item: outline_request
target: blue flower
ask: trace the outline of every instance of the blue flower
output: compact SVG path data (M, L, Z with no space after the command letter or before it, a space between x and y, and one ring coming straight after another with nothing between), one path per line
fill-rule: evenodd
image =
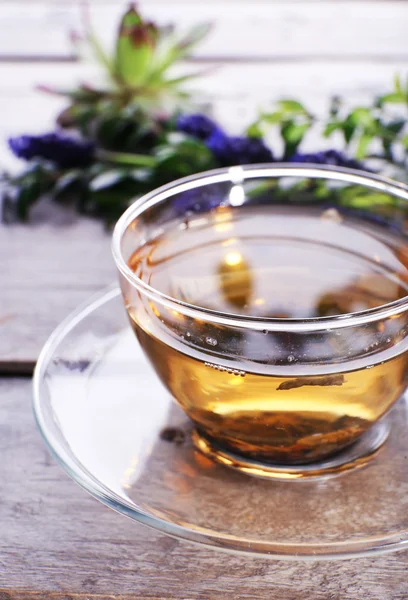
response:
M76 139L56 133L51 133L39 136L30 136L26 135L8 139L9 146L13 153L19 158L27 160L34 158L40 158L51 161L61 168L71 168L88 166L93 161L95 149L93 143Z
M288 162L295 163L302 163L321 164L353 168L363 170L368 170L361 162L350 158L341 152L332 149L313 153L306 153L308 154L297 153L289 158Z
M221 131L215 131L206 142L207 147L211 150L215 157L222 166L228 166L249 164L266 163L274 161L272 152L270 150L261 139L253 137L230 137Z
M184 192L174 197L172 204L172 209L176 216L184 215L189 212L196 213L206 212L218 207L222 203L226 196L226 191L222 185L214 185L201 187Z
M222 131L214 121L205 115L197 113L198 114L178 115L176 122L176 129L180 131L204 141L208 139L215 131Z
M261 139L257 138L243 137L230 137L212 120L206 116L198 113L187 115L178 115L176 123L176 129L203 141L213 154L221 166L232 166L238 164L252 164L269 162L273 161L273 155Z

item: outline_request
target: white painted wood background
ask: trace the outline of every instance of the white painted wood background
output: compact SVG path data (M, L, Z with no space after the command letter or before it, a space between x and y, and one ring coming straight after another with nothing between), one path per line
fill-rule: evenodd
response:
M214 24L208 39L196 50L192 67L210 69L209 74L195 85L203 98L213 102L216 116L234 131L239 132L256 114L257 108L270 106L272 100L284 96L300 96L317 115L324 110L330 95L340 93L352 104L363 102L389 87L394 73L408 71L408 1L335 1L331 0L311 1L290 0L280 1L177 1L150 0L138 3L145 14L161 23L175 22L181 29L202 20ZM69 31L81 28L83 3L64 0L34 1L13 0L0 2L0 159L5 167L16 167L17 161L6 151L5 137L23 132L43 132L51 127L55 113L64 103L62 99L49 97L34 91L35 84L48 82L66 87L86 78L87 69L75 61L69 38ZM109 45L126 3L103 0L90 0L93 25ZM311 137L311 146L317 141Z

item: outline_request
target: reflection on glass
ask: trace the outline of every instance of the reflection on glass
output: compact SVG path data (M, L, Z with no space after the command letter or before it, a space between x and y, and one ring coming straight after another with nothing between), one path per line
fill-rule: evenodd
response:
M372 309L407 295L406 240L394 226L391 201L387 205L384 193L364 194L364 186L347 186L340 180L332 184L297 177L236 183L229 187L229 203L206 213L190 218L191 227L182 231L172 221L161 236L136 249L128 265L156 290L196 307L196 316L158 306L159 317L127 287L132 324L142 346L165 385L194 422L201 436L218 442L224 449L262 460L301 464L321 459L352 444L386 412L405 389L408 369L407 352L401 346L406 336L406 317L395 315L366 326L328 327L322 324L319 331L306 331L288 323ZM200 308L221 313L225 324L212 320L211 313ZM266 318L281 319L281 330L274 329ZM363 202L382 202L378 213ZM245 316L238 324L231 314Z

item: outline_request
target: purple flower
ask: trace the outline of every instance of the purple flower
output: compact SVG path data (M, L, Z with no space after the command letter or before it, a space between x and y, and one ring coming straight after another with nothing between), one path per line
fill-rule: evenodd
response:
M350 158L341 152L333 149L307 154L297 153L289 158L288 162L295 163L302 163L321 164L353 168L363 170L367 170L361 162Z
M211 185L186 191L176 196L175 197L172 203L172 209L177 216L182 215L189 212L196 213L206 212L218 207L226 197L226 189L221 185Z
M215 131L222 131L215 122L205 115L197 113L198 114L178 115L176 122L176 129L180 131L204 141L208 139Z
M261 139L253 137L229 137L221 131L215 131L206 142L207 146L211 151L222 166L228 166L248 164L266 163L274 161L273 154Z
M262 140L258 138L242 137L230 137L212 120L207 116L200 114L192 114L188 115L178 115L176 123L176 129L203 141L213 154L221 166L230 166L238 164L252 164L269 162L273 161L273 157L272 153L266 146Z
M51 133L39 136L30 136L26 135L8 139L10 149L19 158L27 160L34 158L40 158L51 161L61 168L71 168L88 166L93 161L95 148L91 142L79 140L56 133Z

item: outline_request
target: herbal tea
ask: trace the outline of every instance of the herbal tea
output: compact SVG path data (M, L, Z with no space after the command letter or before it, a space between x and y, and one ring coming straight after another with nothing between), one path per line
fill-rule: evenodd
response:
M380 322L358 331L348 328L305 335L279 331L253 331L213 324L188 317L134 293L126 302L132 325L141 344L163 382L194 422L199 433L230 450L254 458L285 464L303 464L325 457L351 444L387 411L406 387L407 355L401 347L401 320ZM135 250L128 264L138 277L157 290L176 299L207 310L244 316L286 319L306 319L351 313L374 308L408 295L408 250L399 238L377 226L351 219L345 222L336 210L299 209L293 206L285 209L259 207L223 208L172 224L155 238Z

